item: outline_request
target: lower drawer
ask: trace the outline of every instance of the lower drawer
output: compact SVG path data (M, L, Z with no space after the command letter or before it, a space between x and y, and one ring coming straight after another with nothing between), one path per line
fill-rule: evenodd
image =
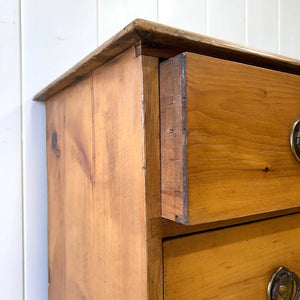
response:
M300 275L300 213L268 220L186 236L163 241L164 255L164 299L257 299L266 299L268 281L273 272L281 265Z

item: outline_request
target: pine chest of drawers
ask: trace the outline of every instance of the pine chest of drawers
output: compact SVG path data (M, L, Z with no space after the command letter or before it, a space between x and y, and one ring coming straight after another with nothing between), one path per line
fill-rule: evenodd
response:
M46 101L47 127L49 294L50 300L147 299L267 299L267 288L270 277L278 267L283 266L300 275L300 165L290 149L290 133L294 122L300 118L300 61L259 51L141 20L136 20L39 93L34 100Z

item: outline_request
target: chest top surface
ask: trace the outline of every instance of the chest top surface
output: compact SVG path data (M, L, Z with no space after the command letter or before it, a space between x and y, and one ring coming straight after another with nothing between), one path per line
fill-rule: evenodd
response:
M174 28L164 25L140 19L136 19L110 39L84 58L61 76L47 86L33 98L37 101L44 101L66 87L80 79L93 70L99 67L109 60L121 53L135 44L137 55L141 54L164 58L169 58L183 52L191 52L229 60L294 74L300 74L300 61L295 59L232 43L190 32Z

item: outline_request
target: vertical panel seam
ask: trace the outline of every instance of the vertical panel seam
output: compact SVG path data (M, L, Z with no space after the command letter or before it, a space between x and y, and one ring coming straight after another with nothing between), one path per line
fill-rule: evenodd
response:
M99 24L100 24L99 19L99 1L101 0L96 0L96 27L97 25L96 32L96 36L97 48L99 45L100 40L99 33L100 35Z
M209 20L208 5L208 0L205 0L206 4L206 34L209 35Z
M93 216L94 228L96 228L95 215L96 210L95 203L95 191L96 171L96 150L95 146L96 142L95 137L96 136L95 131L95 102L94 81L94 74L92 71L90 74L90 80L91 100L91 113L92 121L91 119L92 127L92 198L93 212L94 210ZM94 243L96 239L95 234L95 230L94 232Z
M248 21L248 0L245 0L245 44L247 47L249 43L248 32L249 25L248 23L249 19Z
M207 28L207 22L208 24L207 20L208 16L207 15L207 0L204 0L205 10L205 34L208 35Z
M23 47L22 24L22 0L18 0L18 4L19 32L19 85L20 93L19 91L20 101L20 144L21 176L21 217L22 231L21 235L22 241L22 299L25 300L25 242L24 238L25 234L24 221L24 177L23 179L24 173L24 158L23 149L24 151L23 142L23 52Z
M278 0L278 52L280 55L281 51L281 0Z

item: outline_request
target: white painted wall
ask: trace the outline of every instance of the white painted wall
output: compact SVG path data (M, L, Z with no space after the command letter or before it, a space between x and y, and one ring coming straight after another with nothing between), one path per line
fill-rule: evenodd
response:
M11 300L47 300L47 231L45 122L45 107L43 103L36 103L31 101L34 94L135 18L143 18L188 30L278 53L300 59L300 19L298 15L300 8L300 1L294 0L124 0L0 0L0 162L0 299Z
M21 137L21 104L20 97L21 93L20 86L20 51L19 16L19 4L18 0L0 0L0 299L22 299L23 295L23 281L22 216L22 184Z

